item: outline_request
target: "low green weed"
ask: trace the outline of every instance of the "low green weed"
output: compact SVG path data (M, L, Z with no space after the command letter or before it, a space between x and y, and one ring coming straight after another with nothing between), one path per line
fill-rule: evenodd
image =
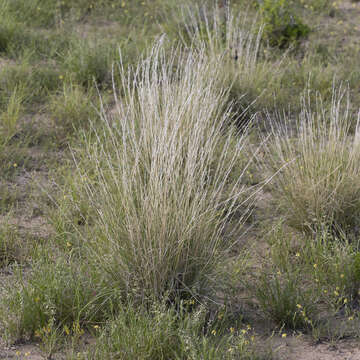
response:
M324 228L314 239L306 235L291 232L282 225L274 229L269 239L270 251L270 264L265 265L255 279L250 280L250 288L254 293L262 311L280 326L311 331L315 337L322 333L330 321L341 314L343 323L342 328L351 328L351 322L357 315L357 307L359 296L359 268L360 258L357 248L357 244L348 242L345 238L335 238L330 229Z
M123 359L130 359L134 358L141 359L180 359L184 358L191 359L200 359L214 360L219 358L226 359L261 359L253 347L254 339L250 325L242 328L229 327L225 333L219 334L216 329L209 326L206 319L206 309L201 306L194 310L191 314L176 311L156 304L151 306L150 311L145 309L136 310L132 307L127 307L121 310L118 316L103 329L96 327L95 331L98 335L97 342L92 352L91 359L109 358L115 354ZM210 327L208 333L204 334L204 327Z
M275 268L269 270L269 274L262 273L255 285L255 296L259 303L261 310L275 322L279 327L283 326L289 329L307 329L313 326L315 322L314 316L316 308L314 305L314 300L312 290L304 288L303 279L303 274L299 271L282 273Z
M26 281L22 277L20 268L18 270L16 286L4 289L4 293L0 306L0 326L4 330L6 339L11 340L39 337L44 335L42 329L50 327L55 330L66 326L70 329L76 322L82 327L89 323L103 320L107 311L111 314L111 296L102 297L97 275L89 267L85 262L73 262L70 257L59 254L57 259L46 258L45 253L49 250L44 250L37 261L33 261L33 268Z

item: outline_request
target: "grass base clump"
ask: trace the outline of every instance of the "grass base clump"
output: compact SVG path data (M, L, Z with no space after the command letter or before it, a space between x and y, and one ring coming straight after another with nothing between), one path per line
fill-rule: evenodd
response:
M342 107L344 94L341 90L334 90L330 111L324 109L319 101L317 110L312 111L309 104L304 101L301 114L295 130L297 137L284 125L274 126L273 130L274 136L273 144L269 146L269 155L265 161L269 163L263 165L266 169L270 163L273 171L288 163L274 179L273 188L275 202L279 204L286 214L287 220L290 225L300 230L309 229L316 231L325 227L331 228L336 232L357 233L359 225L360 197L360 157L359 126L356 126L355 132L352 131L352 120L349 115L348 106Z
M115 95L115 110L112 115L102 110L103 125L96 132L95 141L87 139L85 162L78 160L79 191L85 191L90 211L97 214L86 234L82 230L82 242L93 252L93 260L127 296L131 294L141 301L148 297L161 298L166 292L173 300L176 295L187 297L202 289L218 260L229 245L224 243L222 231L241 201L243 193L239 184L241 176L234 182L230 177L245 141L245 136L240 136L234 145L234 129L228 126L229 114L226 91L219 90L218 79L220 64L209 60L202 51L197 54L175 51L167 59L160 44L153 48L150 57L140 62L136 69L126 74L120 70L123 99Z

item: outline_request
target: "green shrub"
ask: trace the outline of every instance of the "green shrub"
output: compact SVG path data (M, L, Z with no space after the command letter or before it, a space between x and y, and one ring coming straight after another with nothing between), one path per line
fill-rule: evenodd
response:
M285 48L303 38L306 38L310 31L310 28L302 22L300 18L296 16L294 11L292 11L291 6L287 0L264 0L260 6L260 12L265 23L264 32L264 38L269 42L270 46Z

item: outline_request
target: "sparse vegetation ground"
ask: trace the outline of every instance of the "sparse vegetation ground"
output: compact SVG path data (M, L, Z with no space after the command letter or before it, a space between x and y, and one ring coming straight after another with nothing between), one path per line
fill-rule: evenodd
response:
M347 0L293 0L233 1L111 0L2 0L0 8L0 358L37 359L259 359L339 359L359 357L360 293L360 133L360 66L359 45L360 2Z

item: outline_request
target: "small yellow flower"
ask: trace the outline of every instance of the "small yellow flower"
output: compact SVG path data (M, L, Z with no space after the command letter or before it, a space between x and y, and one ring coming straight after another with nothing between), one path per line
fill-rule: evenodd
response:
M20 356L20 351L16 351L15 355L16 353L16 356Z
M30 352L26 352L25 355L25 357L28 357L30 354Z
M282 335L282 338L286 338L287 336L286 332L285 334L284 332Z
M323 291L325 295L326 293L327 295L328 291L326 289Z
M296 305L298 309L302 309L302 305L300 304L298 304Z
M251 330L251 325L249 324L247 324L247 329L250 330Z
M67 336L68 335L70 334L70 330L69 330L68 326L65 325L64 328L64 330Z
M247 330L243 329L242 328L241 332L244 336L247 332Z
M295 255L296 257L300 257L300 253L298 251Z
M339 292L335 290L334 293L335 296L339 296Z
M63 75L59 75L59 79L62 80L63 79Z
M235 329L232 327L230 327L230 332L233 333L234 333Z
M316 263L312 266L316 269L318 265Z
M71 246L72 248L72 244L71 243L67 241L66 244L66 246L70 248Z
M95 329L99 329L99 325L94 325L93 328Z
M347 304L348 303L348 299L346 297L344 300L344 304Z
M342 274L341 273L340 278L344 278L344 274Z
M349 318L348 316L348 321L351 321L355 319L353 318L355 317L351 316Z
M215 336L216 334L216 330L215 329L211 331L211 334Z
M17 163L14 163L13 166L15 168L18 166Z

